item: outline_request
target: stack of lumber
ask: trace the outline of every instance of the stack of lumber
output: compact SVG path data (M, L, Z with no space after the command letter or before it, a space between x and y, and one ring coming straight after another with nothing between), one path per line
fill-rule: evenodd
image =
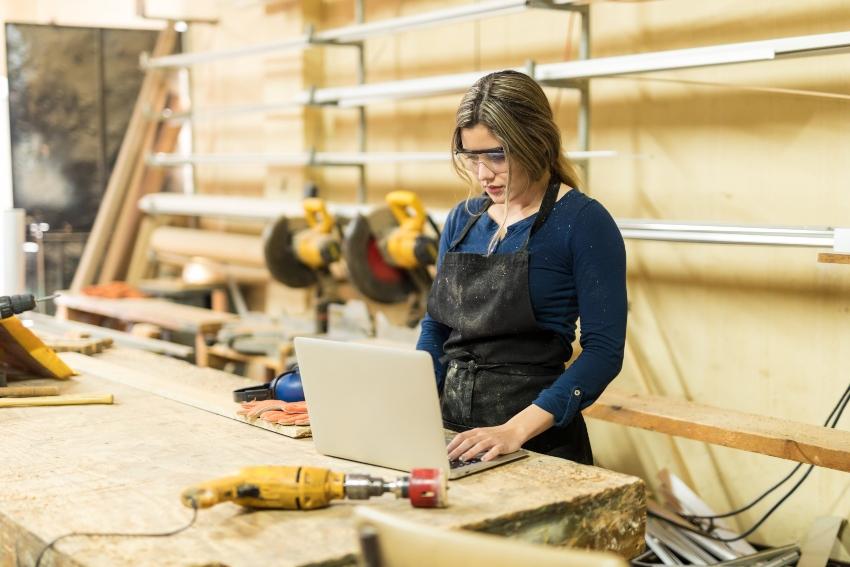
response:
M128 260L133 249L141 218L137 205L139 197L160 190L164 174L161 169L146 167L146 155L152 151L173 151L179 130L177 125L159 121L159 116L168 103L169 95L168 74L150 68L146 73L100 207L71 286L76 291L96 282L104 283L124 278L128 269ZM168 55L174 51L177 35L173 27L167 26L160 33L153 51L153 57Z

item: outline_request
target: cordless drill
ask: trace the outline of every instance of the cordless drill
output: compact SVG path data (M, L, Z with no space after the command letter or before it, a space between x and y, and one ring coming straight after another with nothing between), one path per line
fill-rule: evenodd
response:
M20 295L0 296L0 319L4 319L36 308L36 300L33 294L18 294Z
M232 501L243 506L254 508L304 510L323 508L329 506L332 500L345 498L363 500L391 491L398 498L409 499L412 506L430 508L447 506L447 493L446 477L440 469L413 469L410 475L389 481L363 474L345 474L318 467L292 466L256 466L242 469L239 475L213 480L184 490L181 499L185 506L193 508L209 508L220 502Z

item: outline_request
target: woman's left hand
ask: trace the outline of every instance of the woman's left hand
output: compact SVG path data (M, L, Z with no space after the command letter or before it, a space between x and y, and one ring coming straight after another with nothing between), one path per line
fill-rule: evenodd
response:
M554 417L550 413L535 405L531 404L504 424L497 426L476 428L460 433L454 437L447 447L450 460L458 459L469 460L483 453L482 460L489 461L500 455L516 451L528 440L548 429L554 424Z
M476 428L468 431L462 432L455 436L449 444L447 448L450 460L460 459L464 461L469 460L483 453L482 460L487 461L491 460L502 454L506 454L518 450L525 441L515 428L511 427L508 423L498 426Z

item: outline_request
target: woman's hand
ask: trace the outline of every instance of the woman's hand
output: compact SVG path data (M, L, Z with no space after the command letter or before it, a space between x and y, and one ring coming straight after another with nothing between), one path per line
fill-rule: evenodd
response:
M505 423L498 426L477 428L460 433L453 438L447 448L450 460L460 459L464 461L469 460L483 453L482 460L489 461L500 455L516 451L529 439L550 428L554 423L554 417L548 412L532 404Z

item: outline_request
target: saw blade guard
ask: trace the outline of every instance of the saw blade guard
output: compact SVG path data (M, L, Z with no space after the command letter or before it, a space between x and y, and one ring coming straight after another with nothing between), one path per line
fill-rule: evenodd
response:
M406 301L408 297L416 288L407 271L391 265L385 258L380 248L381 239L392 230L398 227L398 223L388 207L378 207L367 215L359 214L348 224L344 233L342 249L351 282L366 298L382 303L400 303Z

